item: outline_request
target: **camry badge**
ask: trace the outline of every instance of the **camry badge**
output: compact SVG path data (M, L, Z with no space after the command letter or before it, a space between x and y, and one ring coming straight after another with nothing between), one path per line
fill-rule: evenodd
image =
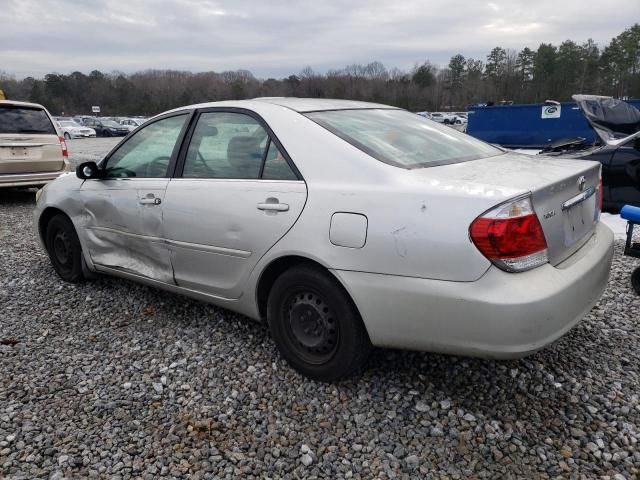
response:
M582 191L583 191L586 183L586 179L585 176L580 176L577 181L579 190Z

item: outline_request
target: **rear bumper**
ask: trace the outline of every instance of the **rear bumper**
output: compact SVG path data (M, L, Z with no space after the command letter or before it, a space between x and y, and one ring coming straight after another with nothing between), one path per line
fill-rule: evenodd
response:
M5 187L18 187L41 186L53 181L61 175L69 171L68 166L64 169L59 171L53 172L23 173L25 174L0 174L0 188Z
M573 327L593 306L599 299L607 285L613 253L613 234L604 224L598 224L595 234L582 248L555 268L549 264L524 273L510 273L491 267L482 278L474 282L453 282L345 271L333 271L350 293L360 311L373 344L379 346L494 358L518 358L534 352L553 342Z

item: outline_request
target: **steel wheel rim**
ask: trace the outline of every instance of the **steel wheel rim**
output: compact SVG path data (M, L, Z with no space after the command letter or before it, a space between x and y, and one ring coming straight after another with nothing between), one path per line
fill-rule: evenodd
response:
M335 355L339 342L339 327L335 314L323 297L310 289L304 289L289 295L284 304L285 327L290 344L298 356L308 363L319 365L327 362Z
M52 244L54 256L60 267L67 269L72 261L72 245L67 233L61 230L57 230L54 235Z

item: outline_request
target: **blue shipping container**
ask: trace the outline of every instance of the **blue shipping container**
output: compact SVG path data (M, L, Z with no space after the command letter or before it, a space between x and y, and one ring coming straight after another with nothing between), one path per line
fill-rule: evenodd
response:
M558 111L545 112L545 108L550 106L543 104L526 104L518 105L477 107L469 108L467 133L486 142L499 144L506 147L515 148L541 148L554 141L570 137L585 137L589 143L595 141L595 133L589 126L578 106L573 102L562 102ZM628 103L640 109L640 100L629 100Z

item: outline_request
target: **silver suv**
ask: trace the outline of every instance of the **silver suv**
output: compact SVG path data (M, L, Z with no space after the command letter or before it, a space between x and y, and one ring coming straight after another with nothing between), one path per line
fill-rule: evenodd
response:
M0 100L0 187L41 186L70 170L67 147L64 139L60 134L48 111L41 105L37 104L13 101Z

